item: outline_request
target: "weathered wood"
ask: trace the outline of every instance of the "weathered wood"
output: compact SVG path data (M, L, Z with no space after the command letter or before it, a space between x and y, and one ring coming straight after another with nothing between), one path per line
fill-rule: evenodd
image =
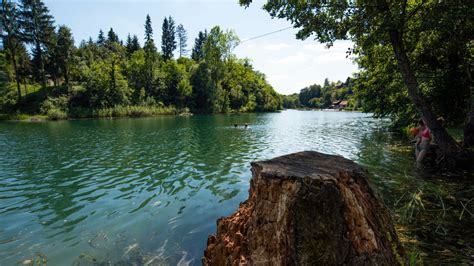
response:
M344 264L357 265L390 265L403 263L404 253L393 226L388 212L381 199L368 182L367 172L352 161L336 156L307 151L283 156L266 161L252 163L253 176L250 182L249 199L240 204L238 211L229 217L219 219L217 223L217 234L209 236L203 264L210 265L336 265Z

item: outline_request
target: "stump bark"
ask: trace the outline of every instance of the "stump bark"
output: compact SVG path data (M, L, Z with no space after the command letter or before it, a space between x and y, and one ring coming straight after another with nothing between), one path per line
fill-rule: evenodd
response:
M217 234L209 236L203 260L203 265L386 265L403 264L404 252L390 218L389 214L380 197L368 182L368 173L352 161L339 156L327 155L315 152L306 151L279 157L266 161L251 163L253 176L250 182L249 198L241 204L237 212L228 217L217 219Z

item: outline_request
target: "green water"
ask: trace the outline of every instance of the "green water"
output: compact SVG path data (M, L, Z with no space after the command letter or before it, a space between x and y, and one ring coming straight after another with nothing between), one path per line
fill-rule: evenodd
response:
M474 194L471 183L466 181L448 182L446 177L428 177L419 175L414 168L410 150L405 141L387 131L387 121L375 119L361 113L308 111L285 111L278 113L176 117L169 116L139 119L91 120L36 123L0 123L0 265L14 265L26 259L46 259L49 265L87 265L98 263L153 265L200 264L208 235L214 233L216 218L232 213L247 196L250 176L250 162L303 150L311 150L340 155L353 160L368 168L377 187L410 241L408 245L419 250L415 255L429 260L432 253L447 261L469 261L472 250L474 230L472 203L467 202ZM422 192L423 208L407 207L413 193ZM251 125L248 129L232 127L234 123ZM441 200L444 205L444 216L440 216ZM450 253L436 249L440 245ZM464 213L461 203L467 204ZM446 236L454 236L454 241Z

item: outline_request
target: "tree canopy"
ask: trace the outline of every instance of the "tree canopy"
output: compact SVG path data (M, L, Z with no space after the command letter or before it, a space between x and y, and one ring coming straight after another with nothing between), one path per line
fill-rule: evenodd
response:
M448 18L459 15L472 18L472 5L461 1L457 4L447 3L443 1L390 1L383 0L379 1L267 1L263 7L272 17L283 18L289 21L298 29L297 38L304 39L311 37L330 46L337 40L352 40L356 45L350 52L363 57L372 55L379 50L381 46L386 46L391 54L390 58L396 63L396 69L408 98L414 109L426 122L442 151L451 157L457 157L461 152L458 145L437 120L436 112L428 96L423 94L423 85L416 71L417 66L410 54L418 48L424 45L426 33L438 31L443 22L442 17ZM472 34L472 19L466 21L465 32ZM249 5L252 0L239 0L242 5ZM470 117L469 124L474 123L474 118ZM470 98L473 103L473 97L471 92ZM368 65L374 63L367 60Z
M2 0L2 13L3 41L6 49L0 51L0 60L6 64L0 70L0 112L25 112L34 114L41 113L53 118L129 115L133 116L184 111L221 113L228 112L273 111L281 109L281 96L275 92L265 79L264 75L253 69L248 60L238 59L232 52L238 42L238 38L233 31L223 30L217 26L201 32L198 50L193 49L193 55L197 50L199 54L197 60L186 57L187 32L180 23L176 30L172 16L164 18L161 52L157 49L153 34L152 19L148 14L145 18L143 48L135 34L128 34L124 43L111 26L106 35L100 29L96 42L91 38L81 41L79 46L75 46L72 31L65 25L55 26L54 21L43 1L21 1L20 5L10 1ZM179 40L180 58L174 60L173 55ZM32 13L32 5L36 5L41 14ZM32 57L28 52L28 47L32 47Z

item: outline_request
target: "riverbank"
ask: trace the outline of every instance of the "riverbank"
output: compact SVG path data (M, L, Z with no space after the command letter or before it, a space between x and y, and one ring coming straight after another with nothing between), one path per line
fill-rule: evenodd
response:
M335 112L339 111L352 112L358 112L362 113L363 112L361 108L342 108L338 109L324 108L318 108L302 107L299 107L295 108L284 108L284 110L289 110L308 111L330 111Z
M192 115L188 108L179 109L173 106L145 106L134 105L130 106L117 106L109 108L96 109L80 108L76 108L69 111L65 111L58 109L52 109L47 111L46 114L0 114L0 121L14 121L39 122L49 120L63 120L86 119L115 118L127 118L150 117L160 115Z

